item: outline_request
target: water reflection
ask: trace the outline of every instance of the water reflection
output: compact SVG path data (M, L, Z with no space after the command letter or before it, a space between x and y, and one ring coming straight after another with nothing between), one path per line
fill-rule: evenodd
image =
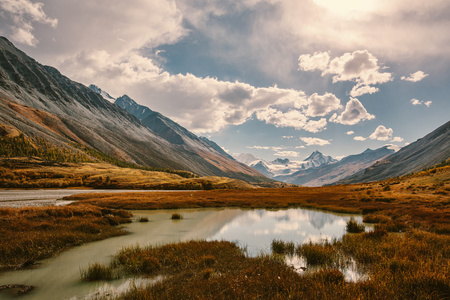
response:
M53 258L41 261L41 265L34 269L0 273L0 285L7 284L18 284L31 285L37 288L29 294L20 297L24 299L75 299L94 298L114 288L117 292L135 282L124 280L107 283L92 283L80 281L80 270L95 262L102 263L107 263L115 253L125 246L136 245L161 245L165 243L198 239L236 241L241 247L246 247L249 255L256 256L262 252L271 253L270 245L273 239L292 241L297 244L312 240L329 239L342 236L346 223L350 216L300 209L278 210L250 210L228 209L219 210L205 209L197 210L143 211L134 211L135 219L134 223L124 225L131 234L91 243L68 250ZM183 215L183 219L178 222L173 222L170 217L175 212ZM135 220L145 217L149 219L149 223L140 223ZM5 294L0 292L0 299L16 299ZM357 221L361 222L361 217L355 217Z
M235 241L241 246L246 248L249 255L256 256L262 252L266 253L270 253L270 247L272 240L292 241L298 244L310 241L317 242L325 239L329 240L342 236L345 230L346 222L350 219L350 215L341 215L303 209L293 209L272 211L260 209L247 211L235 218L225 225L215 234L208 238L208 240L222 240ZM354 218L359 222L363 221L361 217Z

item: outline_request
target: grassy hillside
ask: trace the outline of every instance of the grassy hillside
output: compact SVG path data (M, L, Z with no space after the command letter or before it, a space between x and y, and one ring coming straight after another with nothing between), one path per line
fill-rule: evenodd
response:
M216 177L211 176L203 177L186 178L174 173L143 170L135 168L128 168L120 167L103 162L91 163L52 162L36 157L29 158L24 156L23 158L0 158L0 188L76 188L80 187L89 188L118 189L150 189L177 190L181 189L194 190L226 188L237 189L253 188L252 186L242 181L235 179Z

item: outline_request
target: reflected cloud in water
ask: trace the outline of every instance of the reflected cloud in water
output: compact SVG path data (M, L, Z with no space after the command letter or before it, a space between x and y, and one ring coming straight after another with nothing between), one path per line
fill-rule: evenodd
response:
M275 210L256 210L246 211L226 224L215 234L207 240L223 240L234 241L247 249L249 255L256 256L262 252L269 253L271 243L274 239L293 242L299 244L310 241L317 242L325 239L329 240L342 236L345 231L346 222L350 219L350 215L341 215L303 209ZM361 217L354 218L359 222L363 221Z

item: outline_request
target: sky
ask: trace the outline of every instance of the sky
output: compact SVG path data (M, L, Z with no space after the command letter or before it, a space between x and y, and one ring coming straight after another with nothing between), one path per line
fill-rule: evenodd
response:
M198 135L209 137L231 154L250 153L269 161L278 158L303 161L314 150L338 158L387 145L397 149L415 141L450 120L450 2L446 0L210 0L96 0L0 0L0 35L6 37L20 49L41 63L55 67L71 79L86 85L95 84L116 98L126 93L137 102L167 116Z

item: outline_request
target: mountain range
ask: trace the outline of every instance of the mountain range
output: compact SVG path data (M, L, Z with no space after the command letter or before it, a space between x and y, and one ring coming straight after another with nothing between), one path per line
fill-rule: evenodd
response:
M289 183L306 186L320 186L334 183L338 181L346 178L372 165L376 162L395 152L387 147L383 147L375 150L368 149L362 153L357 155L351 155L344 158L339 161L329 156L325 156L318 151L314 151L310 156L303 161L291 161L287 159L277 159L271 162L266 162L249 154L240 154L236 159L247 164L267 176L276 180Z
M4 37L0 37L0 125L11 130L15 130L31 138L39 138L68 151L79 152L81 146L96 150L121 160L138 165L189 171L201 176L222 176L252 181L265 180L263 175L251 168L233 159L212 142L198 137L164 116L148 109L139 114L132 108L141 109L136 103L125 96L115 100L118 104L110 103L113 99L109 95L99 93L66 77L53 67L42 65L18 49ZM112 99L104 100L109 96Z
M246 164L257 170L266 176L272 178L276 179L282 176L289 176L301 170L320 167L321 165L335 163L338 161L330 156L325 156L318 151L314 151L310 156L303 161L292 161L286 158L278 158L273 161L269 162L256 157L249 153L243 153L236 156L236 160Z
M293 161L281 158L268 162L249 154L241 154L236 160L228 154L217 144L204 137L199 137L165 116L138 103L125 94L117 99L93 84L89 87L71 80L52 67L42 65L18 49L4 37L0 37L0 138L11 138L23 136L30 140L33 147L55 147L63 152L92 156L93 150L98 152L93 159L98 159L98 153L120 161L139 166L175 170L185 170L201 176L217 176L241 179L253 183L272 183L276 180L299 185L314 186L341 183L351 183L373 181L399 176L418 171L448 160L450 156L450 121L426 136L396 152L386 147L373 150L369 149L360 154L348 156L338 161L317 151L313 153L303 161Z

